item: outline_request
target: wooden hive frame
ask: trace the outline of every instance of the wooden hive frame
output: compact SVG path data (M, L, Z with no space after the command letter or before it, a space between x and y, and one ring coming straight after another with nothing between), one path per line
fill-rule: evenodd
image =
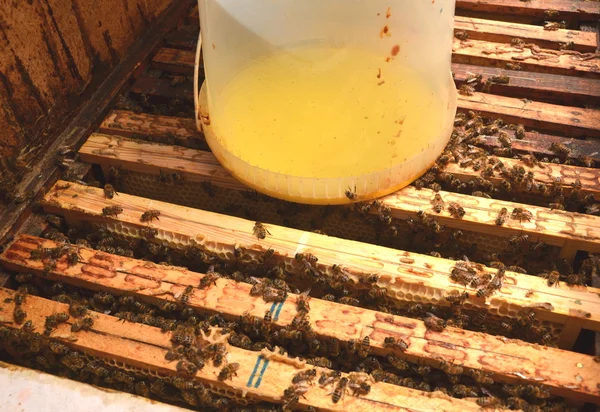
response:
M449 289L463 287L450 281L449 275L455 263L447 260L350 241L273 225L266 225L271 235L264 241L258 241L253 233L254 222L246 220L120 193L118 199L106 200L101 189L59 181L44 199L43 204L46 211L64 216L72 225L84 221L100 224L117 233L138 236L139 231L148 226L139 219L149 209L160 211L160 220L150 225L158 231L157 238L181 250L191 245L195 245L224 259L232 259L236 248L252 255L257 259L269 248L277 253L274 261L283 263L288 271L302 273L301 265L295 264L295 254L299 252L312 254L318 257L321 271L332 273L334 264L342 264L358 282L372 273L380 275L380 285L386 288L388 298L398 303L416 300L444 305L450 305L443 299ZM539 319L566 326L559 342L562 347L570 347L579 333L576 328L600 331L600 295L595 288L569 287L562 283L556 288L546 287L546 279L511 272L503 289L488 300L476 299L469 302L473 307L484 308L497 315L514 316L528 310L535 310ZM116 217L104 217L102 209L110 205L123 207L123 212Z
M553 394L575 400L600 402L600 393L597 388L600 377L600 365L588 356L509 339L496 339L488 335L449 327L442 333L428 331L422 321L344 305L317 299L310 299L310 325L319 338L327 340L334 338L344 342L359 341L366 336L370 337L371 353L382 356L392 353L418 363L438 366L440 360L459 363L465 368L482 370L493 375L495 380L507 383L541 383L549 388ZM125 293L153 303L168 300L177 302L176 297L188 286L197 286L204 275L192 272L183 268L165 266L95 251L87 248L80 248L81 261L70 266L63 258L49 274L43 275L46 262L31 259L31 252L41 247L50 248L60 246L57 242L29 236L21 236L7 250L2 258L3 265L18 272L29 273L92 290L105 291L118 295ZM230 318L237 319L247 314L262 319L266 311L273 313L273 324L279 327L287 327L298 313L297 307L298 295L291 294L278 305L250 295L251 285L224 279L218 279L206 289L196 289L190 295L189 306L200 312L219 313ZM386 348L383 340L388 337L402 337L410 346L403 352ZM553 359L561 359L561 363L556 363Z
M598 20L600 12L593 2L554 0L457 0L456 32L466 31L467 40L454 40L452 70L458 87L472 74L510 77L509 84L498 84L459 98L459 111L473 111L527 127L523 140L513 140L512 153L557 158L550 148L551 143L566 144L575 156L583 155L600 162L600 110L591 107L600 97L600 70L596 34L579 30L579 25ZM417 297L443 306L448 292L465 288L448 280L454 261L266 224L271 234L261 242L252 235L253 221L160 202L152 194L120 193L111 200L105 199L100 189L59 181L42 196L45 211L64 216L69 224L92 223L135 238L148 225L159 232L155 240L178 250L193 245L228 260L240 249L254 261L272 247L275 261L292 271L298 268L293 256L298 252L317 255L319 271L330 275L334 264L341 264L354 280L376 272L390 302L401 304ZM320 339L346 342L370 336L372 354L386 357L383 339L390 335L403 337L411 344L406 352L394 354L415 363L439 366L440 360L490 374L496 382L514 384L540 384L572 402L600 403L598 364L591 356L448 326L441 334L425 329L423 321L312 298L309 324ZM107 178L112 165L150 180L163 173L179 173L185 177L184 185L208 182L227 191L240 192L245 189L215 161L193 119L121 110L111 110L79 151L81 161L99 165ZM445 201L459 201L467 212L461 220L444 211L436 216L431 209L432 190L408 188L382 199L396 219L414 218L420 209L429 212L446 227L504 239L523 234L560 249L560 256L573 262L577 252L600 253L600 217L444 191L440 191ZM1 264L7 269L91 290L130 295L149 303L174 300L186 286L196 286L203 275L179 267L162 266L80 247L81 262L70 266L61 258L54 269L44 275L46 261L31 260L32 249L57 245L52 241L30 236L18 236L0 258ZM571 287L562 282L551 288L543 278L508 272L505 287L486 300L470 297L468 307L510 317L532 310L538 319L561 327L558 345L570 350L583 329L600 332L600 292L595 287ZM111 359L167 378L177 376L174 363L164 361L164 354L171 345L169 335L147 325L119 322L111 316L96 314L92 331L69 333L70 321L56 330L50 337L101 359ZM314 385L300 400L299 407L316 407L323 410L462 410L480 409L473 399L456 399L379 382L366 397L347 396L338 405L331 402L330 390ZM250 285L222 278L207 290L194 289L188 304L199 313L220 313L231 320L247 314L261 319L266 311L277 312L273 325L284 329L296 315L297 295L291 294L279 306L250 295ZM193 378L217 389L279 404L297 369L292 362L271 361L260 385L248 380L262 355L230 346L227 361L242 364L238 377L224 383L215 378L220 370L209 364ZM150 60L150 67L173 76L190 76L193 72L195 34L198 18L197 7L192 7L185 21L188 28L171 33ZM544 166L531 168L539 183L550 184L558 177L566 194L580 180L582 192L600 200L600 169L544 162ZM170 79L150 77L139 66L133 77L130 95L148 100L190 102L194 97L188 84L174 85ZM23 307L39 331L48 315L69 310L65 305L28 295ZM12 319L14 291L0 288L0 324L10 329L21 328ZM535 216L529 223L509 219L502 227L494 224L498 210L526 206ZM445 170L467 183L479 177L478 171L451 163ZM546 20L566 20L569 29L546 31L538 24ZM161 210L160 222L140 223L140 214L149 209ZM102 207L119 204L125 212L113 217L102 216ZM483 136L483 146L491 150L500 146L496 136ZM519 159L500 157L507 167L524 165ZM518 37L526 44L521 48L512 47L511 39ZM510 70L506 63L519 63L521 70Z
M99 313L95 315L92 330L73 333L70 329L76 319L72 319L58 326L49 338L63 343L74 350L89 354L112 365L122 365L121 369L159 378L174 377L178 375L175 363L164 359L165 352L172 347L169 334L162 333L161 329L141 324L124 324L117 318ZM311 367L302 362L280 361L275 357L230 346L226 355L228 363L238 363L241 367L229 382L218 379L221 368L208 364L195 375L193 380L211 388L216 393L226 393L251 403L262 400L282 404L282 394L296 374ZM325 411L347 410L368 411L381 406L390 411L427 410L453 411L457 408L469 411L480 410L475 402L453 398L442 394L429 394L419 391L380 382L372 385L369 395L358 397L347 395L338 405L329 402L329 389L314 385L299 401L297 406L306 408L311 405ZM58 313L68 313L69 305L31 296L21 306L27 313L35 329L43 331L46 317ZM0 323L11 329L20 329L20 325L13 322L13 316L15 291L0 287L0 299L3 310L0 314ZM326 368L318 368L320 372L328 373Z

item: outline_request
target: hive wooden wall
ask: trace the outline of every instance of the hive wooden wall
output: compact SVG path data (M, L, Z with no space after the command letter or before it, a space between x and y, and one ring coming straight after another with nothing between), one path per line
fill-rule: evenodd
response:
M58 127L101 82L134 42L173 0L10 0L0 0L0 161L11 163L25 147L31 148L48 143L52 131Z

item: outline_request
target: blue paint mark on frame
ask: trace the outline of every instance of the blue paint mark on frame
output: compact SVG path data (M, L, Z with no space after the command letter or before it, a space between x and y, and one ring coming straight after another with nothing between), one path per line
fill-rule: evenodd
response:
M262 378L268 366L270 360L263 358L263 366L257 380L255 385L254 386L255 388L259 388L260 384L261 384Z
M260 354L257 359L252 372L247 382L247 387L251 387L256 376L258 370L262 362L262 367L254 384L254 388L258 388L262 382L262 378L269 364L269 360L265 358Z
M278 320L280 313L285 303L285 300L281 302L278 305L276 312L275 312L273 320L276 321Z
M249 387L253 386L252 385L252 382L255 376L259 366L263 358L261 354L257 359L254 367L252 373L251 373L246 386Z

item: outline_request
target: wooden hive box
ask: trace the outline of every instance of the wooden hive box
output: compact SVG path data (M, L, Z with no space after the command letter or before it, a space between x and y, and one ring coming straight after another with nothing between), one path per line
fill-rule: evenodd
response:
M197 7L190 2L169 7L156 30L130 53L56 140L43 161L24 180L23 190L1 216L0 348L10 362L189 408L273 408L319 410L476 410L487 409L562 410L600 403L600 364L594 346L600 332L600 291L598 281L600 242L600 110L600 63L597 32L588 31L600 17L598 2L551 0L457 0L452 68L457 88L462 86L455 134L469 143L453 143L452 151L469 150L486 155L476 159L443 159L420 181L375 203L333 207L302 206L272 199L245 188L218 164L195 125L192 80L198 26ZM463 137L473 132L469 121L478 118L503 119L510 144L498 138L498 130L478 134L476 142ZM437 193L446 205L457 201L466 213L460 218L444 208L437 214L431 202ZM499 271L505 275L498 290L485 286ZM547 22L565 22L565 29L545 30ZM268 230L261 240L254 231L258 221ZM526 219L511 215L520 208L531 213ZM509 83L485 80L508 75ZM141 219L148 211L155 211L156 219ZM491 174L481 174L489 163L493 168ZM466 283L459 273L473 273Z

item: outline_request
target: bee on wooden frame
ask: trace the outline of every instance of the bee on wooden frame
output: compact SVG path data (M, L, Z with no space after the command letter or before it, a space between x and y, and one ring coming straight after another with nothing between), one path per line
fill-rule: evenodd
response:
M102 215L108 217L108 216L112 216L116 217L123 212L123 208L119 206L107 206L102 209Z
M267 234L271 235L271 234L262 223L257 221L254 226L253 229L253 234L260 240L261 240L265 239Z
M444 202L440 194L436 193L431 201L431 202L433 206L433 210L437 213L441 213L444 207Z

